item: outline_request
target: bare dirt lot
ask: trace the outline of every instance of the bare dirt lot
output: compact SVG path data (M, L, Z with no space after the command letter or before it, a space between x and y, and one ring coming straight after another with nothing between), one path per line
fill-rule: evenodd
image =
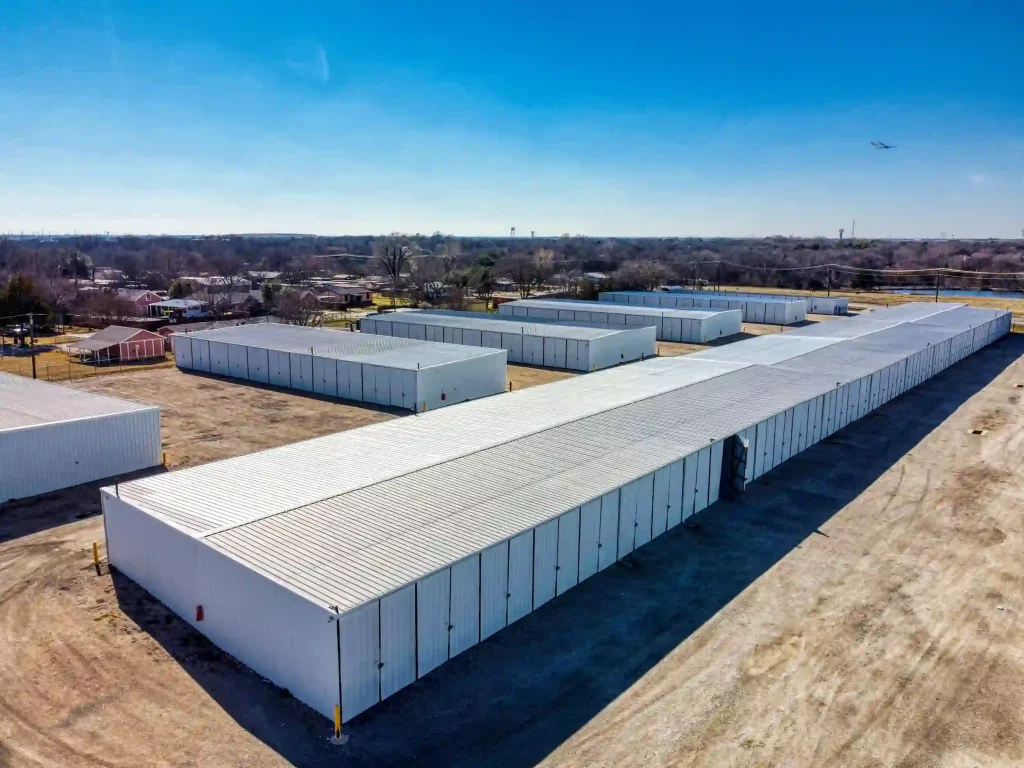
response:
M1024 337L1015 335L972 357L796 457L752 485L744 495L720 502L697 517L695 527L679 527L346 725L352 741L341 748L326 743L329 722L230 660L124 577L92 571L88 547L103 537L94 488L80 488L0 508L0 765L435 765L940 766L1016 766L1024 763L1024 518L1023 415ZM170 450L185 464L339 429L347 406L281 393L280 423L266 427L266 390L221 417L198 411L199 392L142 383L154 372L109 378L138 399L179 403L163 422ZM215 382L238 395L239 385L180 374L171 382ZM372 410L361 419L390 418Z

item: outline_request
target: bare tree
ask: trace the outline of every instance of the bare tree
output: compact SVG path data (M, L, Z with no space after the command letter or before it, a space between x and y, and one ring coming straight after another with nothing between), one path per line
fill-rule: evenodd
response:
M666 267L659 263L648 261L635 261L625 263L611 276L616 289L623 290L643 290L647 291L656 289L669 277L670 273Z
M285 291L276 296L274 302L275 314L286 323L294 325L313 327L321 327L324 313L315 297L309 291L293 290Z
M513 283L521 298L527 298L549 278L553 272L554 258L553 252L547 249L542 249L534 254L514 253L504 258L499 265L501 274Z
M382 272L389 278L392 288L392 305L397 304L397 295L404 270L415 260L415 256L406 236L399 233L394 233L379 238L373 243L374 257Z
M433 302L443 287L445 276L442 257L438 256L422 256L411 261L408 272L411 289L415 300Z
M446 288L454 285L455 281L457 263L462 251L460 241L448 240L443 245L439 256L442 269L441 283Z

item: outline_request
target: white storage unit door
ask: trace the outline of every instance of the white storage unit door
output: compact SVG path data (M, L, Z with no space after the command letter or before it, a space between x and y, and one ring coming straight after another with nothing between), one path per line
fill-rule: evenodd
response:
M533 529L513 538L509 542L508 569L508 592L507 623L510 624L531 612L533 592Z
M210 357L210 372L219 375L230 376L230 367L228 357L228 345L222 342L209 341Z
M684 489L685 460L679 460L670 465L669 494L667 516L667 528L671 529L681 523L684 505L683 497Z
M562 515L558 520L556 587L556 592L559 596L577 584L579 571L580 515L581 510L577 508Z
M534 610L553 598L556 592L556 575L558 547L558 520L554 519L539 526L534 530L534 563L533 606Z
M671 467L664 467L654 472L653 495L652 531L652 538L659 536L668 529L668 517L670 498Z
M713 504L719 499L721 478L723 465L724 441L716 441L710 448L710 459L708 489L708 505Z
M542 337L536 336L523 336L523 361L525 364L543 366L544 362L544 341Z
M636 515L635 526L634 549L649 543L652 538L653 499L654 483L654 474L649 474L634 482L636 489Z
M318 357L313 357L313 379L314 391L319 394L333 396L337 396L337 361L333 359Z
M502 542L481 552L481 591L480 595L481 609L481 639L485 639L506 626L506 619L508 602L509 542Z
M630 483L620 489L618 532L617 558L621 559L634 550L637 523L636 519L637 497L636 483Z
M380 688L379 647L380 642L379 627L379 608L375 600L340 618L340 653L341 659L342 719L347 721L379 701Z
M180 368L189 369L194 366L192 355L192 347L191 340L185 334L179 334L173 338L173 344L176 366Z
M380 599L380 698L386 698L416 680L416 586L411 584Z
M249 380L264 383L269 383L269 352L265 349L253 347L247 347Z
M596 499L584 505L580 510L579 555L579 564L578 581L582 581L597 572L599 552L598 546L599 542L601 521L601 499Z
M476 555L452 565L451 570L451 581L449 651L449 657L453 657L476 644L479 640L480 624L480 556Z
M598 569L603 570L613 564L616 560L619 520L620 490L614 490L602 496L600 502L600 518L598 556Z
M698 454L694 453L684 458L684 476L682 520L685 520L696 512L695 508L697 485L698 459Z
M249 379L247 347L235 344L227 344L228 360L228 365L231 376L242 379Z
M417 676L421 677L428 673L448 659L449 641L449 602L451 590L451 571L447 568L419 581L416 586L417 596Z

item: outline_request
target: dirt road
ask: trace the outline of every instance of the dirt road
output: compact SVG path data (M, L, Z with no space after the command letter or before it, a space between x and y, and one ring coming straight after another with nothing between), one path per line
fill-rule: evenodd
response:
M695 518L697 526L674 530L353 721L347 747L327 745L328 722L223 655L128 580L92 572L88 547L102 537L96 492L88 488L57 494L0 510L0 765L298 765L801 766L1016 766L1024 763L1024 469L1018 460L1024 443L1023 337L1015 336L979 353L779 467L738 498L721 502ZM181 421L164 416L169 447L188 462L212 459L219 450L251 450L280 429L330 431L340 428L319 401L284 394L276 430L261 429L262 397L228 418L183 415L194 401L180 392Z

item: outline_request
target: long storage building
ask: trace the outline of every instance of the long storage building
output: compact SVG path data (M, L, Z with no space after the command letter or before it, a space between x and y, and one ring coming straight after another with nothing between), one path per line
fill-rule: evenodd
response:
M528 318L541 322L552 320L608 324L625 327L641 327L651 325L656 327L657 340L679 342L704 343L725 338L742 331L742 312L734 310L699 311L572 300L552 299L527 299L499 304L499 315L505 317Z
M801 297L773 296L764 295L748 297L731 293L727 295L704 291L687 292L680 290L664 291L607 291L600 294L599 301L632 306L658 308L721 310L740 310L743 322L790 325L806 320L807 308L806 300Z
M671 286L666 289L670 292L691 294L698 293L703 295L710 294L716 297L738 297L755 299L766 298L783 298L806 301L807 313L831 315L848 315L849 303L847 298L831 296L816 296L780 293L765 293L725 290L712 290L704 289L698 292L680 287Z
M586 323L552 320L537 322L500 317L493 314L438 310L423 310L369 315L360 320L360 330L370 333L439 342L503 349L508 352L508 362L581 371L595 371L623 363L644 359L657 355L655 326L631 327L601 323Z
M157 466L161 463L160 413L158 408L10 374L0 373L0 503Z
M194 370L330 396L413 410L419 412L499 393L506 387L506 351L491 349L272 323L263 323L175 335L174 349L176 365L182 370Z
M110 562L226 651L325 715L350 719L712 504L726 486L740 490L759 475L1003 335L1010 327L1009 312L938 305L935 310L836 320L821 326L827 333L778 334L683 357L659 358L479 401L146 479L102 491Z

